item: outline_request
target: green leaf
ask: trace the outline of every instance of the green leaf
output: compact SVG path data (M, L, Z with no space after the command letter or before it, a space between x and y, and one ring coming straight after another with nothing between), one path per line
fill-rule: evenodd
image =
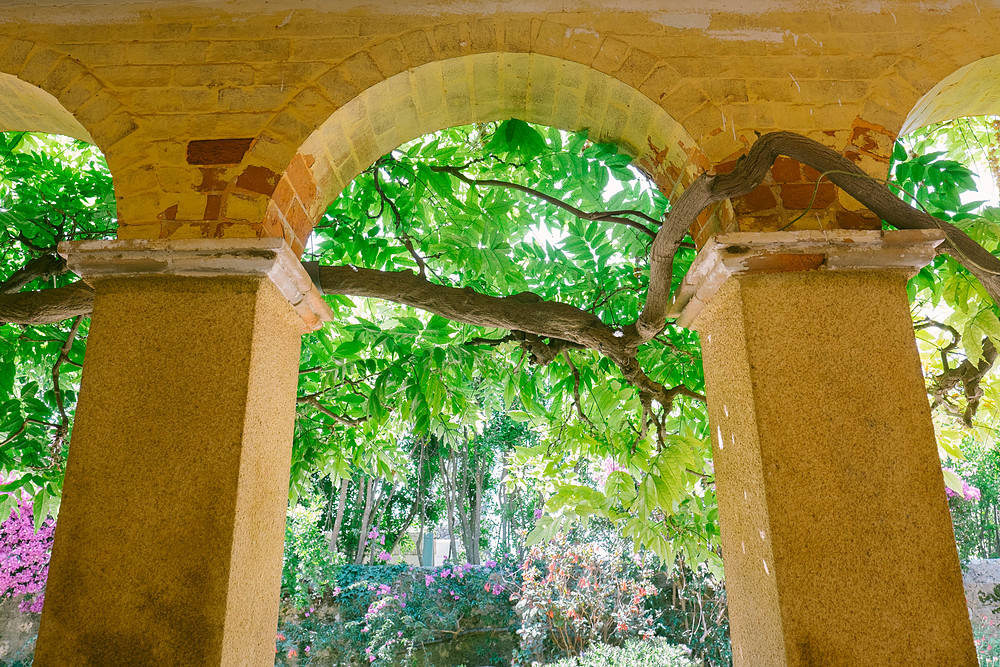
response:
M963 481L961 477L953 471L948 469L942 469L945 485L953 491L960 495L964 495L963 485Z
M975 323L975 320L970 320L963 331L962 336L962 344L969 362L974 365L978 365L983 357L983 347L982 343L983 333Z
M361 350L365 348L365 342L358 340L353 340L342 343L338 346L334 352L334 356L341 358L346 358L355 357Z

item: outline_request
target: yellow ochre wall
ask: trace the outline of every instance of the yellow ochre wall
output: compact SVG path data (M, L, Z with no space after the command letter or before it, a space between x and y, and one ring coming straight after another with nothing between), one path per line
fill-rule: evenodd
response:
M960 68L1000 52L1000 9L988 2L680 0L530 2L397 2L218 0L139 2L71 0L6 0L0 8L0 73L0 128L59 131L95 142L105 152L115 178L121 238L285 236L298 252L321 210L355 174L402 141L450 124L514 116L575 130L586 128L601 139L618 142L668 193L675 194L713 162L723 170L761 133L778 129L800 131L846 153L873 175L884 175L892 141L921 97ZM744 230L775 229L806 207L815 175L781 162L764 186L736 203L736 217ZM922 107L911 123L975 111L997 96L985 80L997 66L990 62ZM836 227L878 226L852 199L825 183L815 203ZM694 231L700 242L711 232L735 227L731 209L723 208ZM819 224L807 215L796 227Z

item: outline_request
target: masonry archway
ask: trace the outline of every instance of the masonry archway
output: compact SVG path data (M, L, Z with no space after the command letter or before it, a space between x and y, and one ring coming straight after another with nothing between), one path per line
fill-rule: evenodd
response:
M50 93L11 74L0 73L0 131L33 131L68 136L94 144L94 139L79 121Z
M127 139L137 128L135 121L104 83L80 62L58 51L23 40L15 40L0 59L0 131L29 131L68 136L95 145L104 156L113 177L130 171L134 183L142 183L142 177L135 173L134 156L128 155ZM120 189L120 181L115 177L116 206L119 223L122 216L124 196ZM151 168L146 175L147 189L155 183Z
M976 116L1000 113L1000 54L976 60L956 70L941 80L921 97L913 107L899 131L900 137L923 127L964 116Z
M27 130L66 135L95 144L109 157L115 153L114 146L136 129L136 124L109 88L86 66L64 53L24 40L13 40L0 59L0 130Z
M615 143L669 196L677 196L709 163L688 130L649 98L628 84L583 64L537 53L500 53L494 52L435 61L400 73L374 85L339 108L303 142L277 181L263 218L264 236L284 237L296 253L301 254L309 234L329 204L351 180L387 152L408 141L445 127L512 118L573 131L586 129L595 141ZM703 224L718 225L718 218L732 215L728 205L704 219ZM226 192L226 202L243 196L237 189Z

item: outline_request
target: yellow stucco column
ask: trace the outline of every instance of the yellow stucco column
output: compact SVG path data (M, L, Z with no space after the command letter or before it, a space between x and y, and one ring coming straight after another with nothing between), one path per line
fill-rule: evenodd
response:
M79 242L62 248L71 268L95 286L96 295L35 660L40 666L103 665L265 665L273 661L290 457L301 333L331 315L301 266L281 239L272 240Z
M933 257L940 233L917 231L724 233L703 248L678 296L679 322L701 332L734 658L736 666L977 665L957 553L905 288L907 277Z

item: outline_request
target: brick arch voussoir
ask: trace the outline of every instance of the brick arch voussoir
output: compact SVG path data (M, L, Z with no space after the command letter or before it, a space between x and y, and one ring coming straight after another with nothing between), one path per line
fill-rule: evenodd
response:
M129 177L129 173L134 167L129 139L136 136L137 124L118 99L112 89L85 65L65 53L31 41L17 38L0 39L0 73L12 77L14 86L25 96L35 96L40 92L57 103L42 127L24 127L19 129L44 131L63 134L92 143L103 153L114 179L116 200L120 203L125 195L122 184L140 181ZM6 103L16 105L20 100L7 98Z
M666 112L657 87L647 81L656 74L664 88L676 82L676 73L669 80L662 66L650 63L639 76L636 68L605 65L606 72L593 67L578 49L573 60L541 52L559 53L560 47L551 41L538 50L479 51L497 42L506 47L504 26L469 22L457 26L460 35L471 35L477 29L490 35L458 57L438 59L432 30L411 31L423 35L422 47L406 36L394 38L394 48L405 46L408 67L389 77L370 65L352 70L350 57L322 74L290 103L252 144L224 196L220 211L224 225L231 220L234 207L258 216L264 236L282 236L300 253L315 223L342 188L382 154L411 139L442 128L475 121L513 117L572 130L589 128L595 139L618 143L666 194L676 196L708 165L708 159L684 125ZM722 207L703 221L714 228L725 223L728 208ZM573 34L561 24L553 24L552 35ZM301 138L323 115L325 119L307 137ZM540 28L535 34L539 45L548 33ZM631 84L618 77L616 73L629 73ZM626 51L622 63L629 62L631 51ZM528 93L528 82L539 82ZM645 92L636 88L646 81Z
M0 44L0 72L10 75L47 93L56 99L71 118L73 122L64 122L64 133L93 143L107 155L110 163L116 145L138 128L111 89L84 64L64 53L28 40L10 38ZM79 137L81 128L85 134Z

